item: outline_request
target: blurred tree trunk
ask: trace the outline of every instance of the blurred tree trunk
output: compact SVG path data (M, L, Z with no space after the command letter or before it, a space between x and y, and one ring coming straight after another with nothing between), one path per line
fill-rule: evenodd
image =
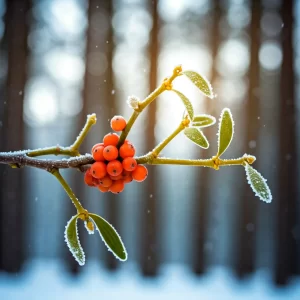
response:
M0 100L4 102L3 108L2 125L0 140L0 151L10 151L22 149L24 144L23 104L24 96L24 91L27 75L27 65L28 49L27 45L28 27L28 17L30 10L30 0L17 0L15 1L7 0L6 5L4 41L7 53L8 68L4 95L4 98ZM25 213L25 200L23 194L23 182L22 178L23 170L18 170L10 169L6 166L1 166L0 177L0 182L1 190L0 194L1 214L0 218L1 222L0 237L1 242L0 251L0 269L10 272L15 272L19 271L24 260L24 248L25 244L23 239L24 235Z
M257 118L260 114L259 107L260 95L258 94L260 83L260 75L259 56L260 36L261 2L260 0L253 0L251 8L250 41L250 64L248 76L249 80L248 96L245 107L246 134L245 147L244 153L250 153L256 156L257 154L257 148L250 148L248 144L252 141L257 142L260 128L260 124L257 120ZM253 200L253 192L245 180L243 187L243 192L240 201L240 224L238 227L238 242L237 246L238 248L236 260L237 266L237 276L242 277L254 271L255 265L255 235L257 211L257 199ZM249 224L254 224L254 230L247 230Z
M109 24L107 36L106 51L108 62L108 67L105 75L107 86L106 84L105 97L106 105L108 113L108 118L112 118L116 113L115 94L111 92L114 90L113 67L112 69L113 57L114 44L113 35L112 20L113 14L113 1L107 1L104 6L106 11ZM119 232L120 219L119 216L119 207L118 203L121 195L115 195L111 193L107 193L106 196L107 212L107 216L109 221L117 230ZM118 265L118 260L113 256L111 252L107 251L106 254L106 264L109 270L113 270L117 269ZM108 122L106 129L105 127L106 132L112 132Z
M195 245L193 256L193 266L195 274L204 274L206 267L205 244L207 240L208 222L208 218L210 215L209 208L209 204L212 199L210 199L211 181L211 170L207 168L203 168L197 172L197 177L194 182L200 182L200 189L198 184L196 185L196 189L194 193L194 202L195 208L193 218L194 220L193 225ZM211 50L213 61L211 83L214 88L217 78L216 63L217 59L216 59L220 42L220 37L219 28L221 16L221 12L220 1L214 0L212 4L212 17L211 40ZM206 113L209 114L215 115L216 107L215 108L216 103L212 101L206 101ZM210 142L213 137L214 133L212 128L210 127L206 129L205 134ZM200 154L198 158L202 158ZM199 196L199 189L201 194Z
M294 0L282 2L281 15L284 26L282 33L282 41L283 57L281 71L281 82L280 86L281 92L280 115L279 162L278 178L279 194L278 201L277 230L278 235L276 240L277 244L275 276L275 280L277 284L286 284L290 275L299 274L299 257L297 253L299 254L299 243L296 239L299 235L299 221L297 222L297 204L299 207L299 199L297 191L297 184L299 184L298 174L296 166L297 166L296 123L296 116L295 81L294 62L293 39L294 18L293 14Z
M141 261L142 273L146 276L154 276L157 274L159 261L157 231L158 227L157 210L156 185L156 171L155 167L147 166L149 172L147 177L145 190L142 209L141 214L142 226L141 235L142 246ZM159 18L157 10L157 0L151 1L151 10L153 23L149 45L150 65L150 71L149 86L151 92L157 87L157 63L159 47L158 42L159 22ZM146 140L145 140L147 152L155 147L155 134L156 112L157 105L155 100L147 109L147 125L145 131Z

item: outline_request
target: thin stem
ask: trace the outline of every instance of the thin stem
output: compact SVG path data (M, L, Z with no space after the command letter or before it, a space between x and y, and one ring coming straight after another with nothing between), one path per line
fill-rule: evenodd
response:
M97 117L96 119L96 114L92 114L87 116L87 120L85 125L80 133L71 147L72 150L78 150L88 133L91 128L95 123L96 125ZM79 153L78 154L79 156Z
M68 184L57 169L55 169L51 171L51 175L52 173L57 179L60 183L64 189L74 205L76 207L78 214L85 213L86 211L82 206L78 199L77 198Z
M139 104L137 109L135 109L130 118L125 128L122 132L117 146L119 147L123 144L139 114L153 101L162 93L166 90L171 90L172 88L172 83L175 78L181 75L182 70L181 66L178 66L174 68L173 73L170 77L165 79L160 86L156 89L141 102Z
M183 130L186 126L184 122L181 122L180 124L174 132L168 137L159 144L152 150L152 155L153 153L154 157L157 157L162 150Z
M96 118L96 114L92 114L87 116L87 120L85 125L73 144L71 146L67 147L62 147L58 145L56 146L33 150L26 152L27 156L32 157L42 156L47 155L60 155L75 156L79 156L80 154L78 150L83 141L87 135L92 126L96 123L97 119Z
M177 159L160 157L154 158L152 152L151 152L144 156L138 157L137 156L136 160L138 164L164 165L182 165L193 166L208 167L213 168L217 170L222 166L226 166L239 165L245 166L246 163L252 164L255 160L254 156L249 155L245 155L242 157L235 159L221 159L214 157L210 159Z
M32 157L48 155L60 155L75 156L78 154L73 151L70 147L62 147L58 145L57 146L49 147L46 148L29 151L27 154L27 156Z
M124 130L123 130L118 143L117 147L120 147L124 142L133 125L140 113L139 111L134 111L131 116L127 123L127 124Z

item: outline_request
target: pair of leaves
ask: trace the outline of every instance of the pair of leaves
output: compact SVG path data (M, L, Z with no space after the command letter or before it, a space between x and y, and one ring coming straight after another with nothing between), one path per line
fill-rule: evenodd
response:
M200 129L201 128L210 126L214 124L215 124L216 120L213 116L202 114L203 115L198 115L193 117L192 122L192 127L185 128L184 133L186 137L199 146L205 149L209 148L209 143L207 139L203 133ZM197 127L199 128L194 128Z
M231 113L229 109L224 109L221 114L219 126L218 139L218 150L217 157L221 156L226 150L229 146L232 140L234 132L234 124L233 119ZM247 163L246 162L245 168L247 180L250 186L254 192L256 196L257 196L263 201L269 203L272 201L272 195L270 190L266 182L267 180L263 178L263 177L260 173Z
M105 219L95 214L89 213L89 222L93 222L103 241L107 247L119 260L123 261L127 260L127 253L123 243L119 235L112 225L108 223ZM71 252L76 260L81 266L85 264L85 255L80 243L79 239L78 234L77 222L79 215L77 215L72 217L66 226L65 233L65 240Z
M204 95L210 98L214 98L212 87L208 80L204 77L197 73L193 71L185 71L181 73L183 74L195 84ZM178 91L174 89L172 91L176 93L179 96L183 103L186 109L189 116L190 120L194 120L194 110L192 105L190 101L185 95Z
M195 127L205 127L213 125L215 122L215 118L211 116L207 115L202 115L194 116L194 110L191 102L185 95L178 91L173 89L172 91L176 93L182 101L185 107L188 114L189 118L192 122L192 127L188 128L185 128L184 133L186 137L199 146L205 149L209 147L208 141L203 132ZM193 71L185 71L181 72L194 83L199 89L203 94L211 98L214 97L211 85L207 79L199 74Z

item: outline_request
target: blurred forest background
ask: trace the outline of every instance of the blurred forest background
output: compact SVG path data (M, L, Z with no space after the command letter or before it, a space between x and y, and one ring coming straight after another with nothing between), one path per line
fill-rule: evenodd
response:
M246 183L245 170L241 167L222 168L219 172L208 169L179 166L149 166L149 178L141 184L131 183L121 195L102 194L84 186L82 173L65 170L64 175L88 210L102 215L117 228L128 250L130 262L138 265L140 276L154 277L159 275L164 264L182 264L195 276L204 276L212 266L223 266L232 271L238 281L262 268L269 271L276 286L288 285L291 279L300 274L300 255L299 140L300 8L300 1L266 0L184 0L113 0L0 0L0 151L5 151L71 144L84 124L87 114L96 112L98 121L81 150L84 154L109 131L109 120L116 113L128 118L131 112L125 101L131 94L143 98L171 73L175 65L181 64L185 70L192 69L209 78L218 97L212 100L205 97L184 77L174 80L174 86L189 97L198 113L209 113L218 118L223 107L230 107L236 124L234 139L225 158L235 158L247 153L258 156L254 165L267 179L273 194L273 202L269 205L260 201ZM0 271L22 275L24 263L36 259L61 259L67 272L79 277L84 268L78 266L67 249L63 235L65 224L76 211L59 185L47 172L28 168L15 170L0 164ZM138 156L148 151L175 129L183 113L183 105L176 96L165 92L138 120L128 138L137 146ZM216 153L217 125L204 131L212 146L207 150L201 150L181 136L172 141L163 154L170 157L208 158ZM106 249L99 238L91 237L80 228L81 240L89 262L102 264L111 276L122 266Z

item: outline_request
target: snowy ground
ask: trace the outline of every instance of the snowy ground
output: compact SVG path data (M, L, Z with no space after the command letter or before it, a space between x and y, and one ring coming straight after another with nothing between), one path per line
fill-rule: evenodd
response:
M214 299L231 300L251 299L260 300L277 299L300 300L300 278L296 279L288 287L279 289L272 285L270 275L263 271L259 271L253 276L239 283L227 269L219 267L210 270L207 275L201 278L197 278L186 268L180 265L172 265L162 268L160 276L156 279L142 279L136 266L127 264L115 273L108 273L96 263L90 263L84 267L82 274L78 278L67 275L62 265L57 261L31 261L21 275L8 275L0 272L0 298L9 300L64 299L80 300L85 299L128 299L132 300L136 299L159 300L165 299L208 300Z

